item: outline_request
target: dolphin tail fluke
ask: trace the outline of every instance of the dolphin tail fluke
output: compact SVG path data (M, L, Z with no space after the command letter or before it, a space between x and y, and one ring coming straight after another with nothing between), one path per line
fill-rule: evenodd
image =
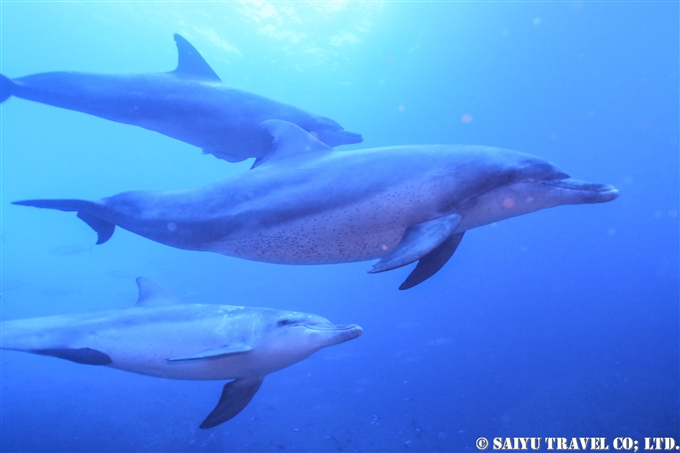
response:
M96 203L84 200L70 199L48 199L46 200L27 200L12 202L16 205L29 206L41 208L58 210L68 212L77 212L77 216L92 228L97 233L98 237L96 244L104 244L113 234L115 229L115 225L107 221L102 219L95 214L99 205Z
M217 405L201 424L200 428L205 429L214 427L231 419L243 410L251 400L262 384L263 378L255 378L251 379L237 379L225 384L221 397Z
M14 92L15 88L15 83L4 75L0 74L0 103L2 103L12 96Z

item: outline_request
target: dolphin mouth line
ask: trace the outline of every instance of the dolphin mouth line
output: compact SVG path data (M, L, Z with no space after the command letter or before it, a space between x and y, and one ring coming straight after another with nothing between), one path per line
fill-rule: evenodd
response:
M345 136L354 137L355 137L359 138L363 136L359 133L356 133L349 131L343 129L343 130L336 131L337 134Z
M344 332L356 330L361 331L361 327L355 324L345 325L333 325L327 326L309 325L305 324L304 326L310 330L325 331L340 332Z
M349 131L344 130L334 131L334 133L342 137L350 139L354 141L356 142L354 143L359 143L363 141L363 137L360 133L356 133Z
M609 193L618 193L617 189L610 185L586 182L571 178L566 178L562 179L553 179L540 181L542 184L559 188L578 191L591 192L602 194Z

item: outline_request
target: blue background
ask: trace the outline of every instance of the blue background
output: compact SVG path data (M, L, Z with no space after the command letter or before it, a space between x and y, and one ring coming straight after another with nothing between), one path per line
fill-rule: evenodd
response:
M195 45L225 83L331 117L366 141L341 150L403 144L465 143L505 147L547 158L575 178L616 185L621 197L608 204L558 207L470 231L453 258L436 276L410 291L396 291L409 269L369 276L370 262L321 266L282 266L172 249L119 229L108 243L94 247L95 234L72 214L11 206L10 201L34 198L99 198L132 189L171 190L201 186L248 170L251 163L229 164L201 154L197 148L142 129L18 99L2 103L2 319L11 319L130 307L136 299L135 277L143 275L160 282L185 302L264 306L312 312L338 323L358 323L365 329L361 338L319 352L304 361L269 376L250 405L230 422L205 432L197 426L217 402L223 382L165 380L10 351L2 351L0 449L11 451L426 451L474 450L479 436L584 436L679 437L678 235L678 4L673 2L398 3L394 2L82 3L1 2L1 72L9 77L59 70L125 74L169 71L177 64L172 33L179 32Z

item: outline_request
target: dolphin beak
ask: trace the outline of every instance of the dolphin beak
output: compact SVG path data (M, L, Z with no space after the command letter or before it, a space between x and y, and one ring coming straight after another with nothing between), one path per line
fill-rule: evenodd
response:
M325 325L305 325L307 329L328 333L331 338L330 344L337 344L351 340L361 335L363 331L361 327L355 324L345 325L338 325L329 324Z
M363 140L363 135L341 129L339 130L324 130L316 131L319 140L332 148L341 145L361 143Z
M592 183L571 178L565 178L563 179L553 179L541 181L542 184L568 191L581 203L594 203L607 202L616 199L620 192L613 186L605 184Z
M335 132L344 140L345 144L349 144L360 143L364 140L361 134L343 130L342 130Z

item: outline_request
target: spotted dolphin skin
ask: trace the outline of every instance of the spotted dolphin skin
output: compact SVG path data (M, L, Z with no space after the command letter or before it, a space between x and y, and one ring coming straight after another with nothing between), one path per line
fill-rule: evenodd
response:
M182 304L156 282L140 277L137 281L140 292L136 305L130 309L0 322L0 348L21 351L60 358L83 364L106 366L136 373L164 378L198 380L233 380L225 385L219 403L199 427L204 428L214 427L234 417L251 401L266 375L305 359L320 349L354 339L363 332L358 325L335 325L317 315L263 308L204 304Z
M275 150L270 159L258 168L218 183L196 189L173 192L138 191L122 193L99 201L69 200L27 200L15 204L74 212L98 233L98 244L108 241L116 225L154 241L182 249L210 251L251 260L287 264L324 264L380 259L369 272L383 272L419 261L400 289L413 287L436 273L451 257L467 230L512 217L559 205L607 202L616 198L619 193L614 187L575 180L548 162L529 155L491 147L450 145L432 146L406 146L360 150L347 153L336 152L291 123L271 119L262 124L272 135Z
M258 125L269 118L285 120L296 124L331 147L362 142L362 135L345 130L333 120L254 94L226 86L204 59L188 41L179 35L174 34L178 50L178 64L176 70L166 73L135 75L104 75L73 72L57 72L37 74L14 79L0 75L0 103L12 96L81 112L118 122L146 128L202 148L203 152L231 162L238 162L249 158L264 159L272 149L270 136Z

